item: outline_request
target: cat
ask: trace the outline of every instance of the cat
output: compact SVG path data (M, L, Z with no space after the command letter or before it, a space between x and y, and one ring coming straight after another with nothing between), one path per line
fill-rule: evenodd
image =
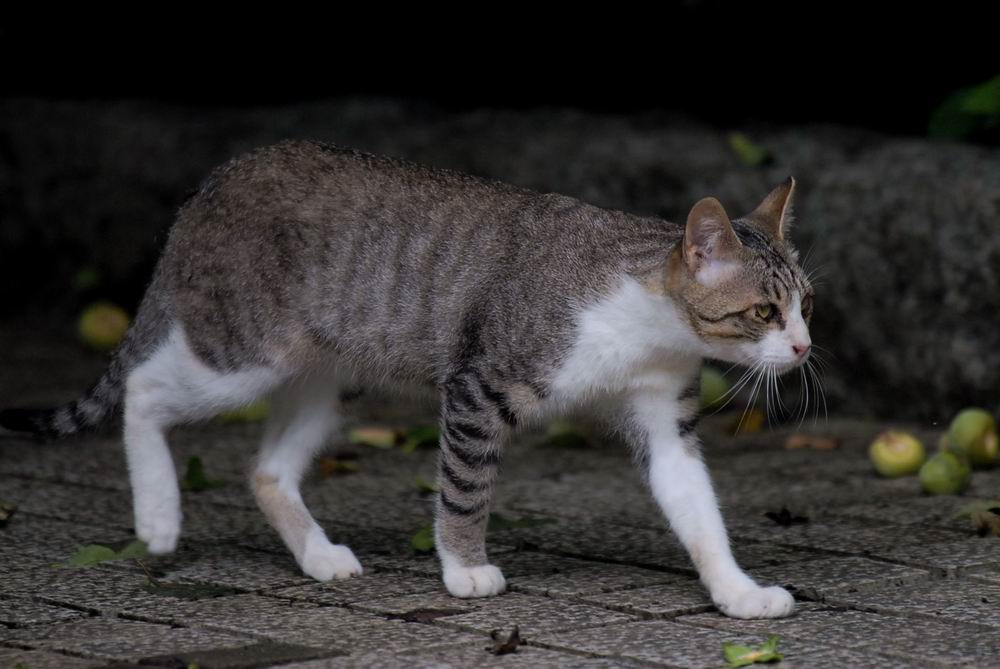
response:
M751 214L733 221L714 197L696 202L683 225L601 208L567 197L317 142L296 140L258 149L216 168L180 208L134 321L101 379L76 402L54 409L10 409L0 412L0 426L45 437L71 436L120 414L134 502L135 532L154 555L174 551L181 531L180 491L165 434L173 425L203 419L269 395L272 405L251 483L255 499L306 575L322 581L362 574L362 567L348 546L332 544L302 502L298 486L306 468L338 427L338 389L360 385L425 388L440 396L441 430L435 536L445 587L455 597L485 597L505 591L505 577L486 557L485 531L502 450L511 430L587 402L611 411L663 513L689 553L711 598L723 613L738 618L780 617L792 613L794 600L785 589L757 585L735 562L695 432L699 411L699 370L704 357L787 372L809 357L813 289L786 237L795 182L791 177L773 190Z

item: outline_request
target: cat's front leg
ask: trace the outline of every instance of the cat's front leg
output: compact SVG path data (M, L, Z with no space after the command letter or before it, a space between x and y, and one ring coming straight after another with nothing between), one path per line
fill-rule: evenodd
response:
M478 374L457 375L445 388L442 415L438 481L440 490L436 511L435 538L446 587L453 596L465 598L493 596L504 591L506 582L500 569L488 563L485 544L486 531L503 442L507 437L511 420L496 389L488 385Z
M630 434L654 496L673 529L690 555L713 601L725 615L737 618L771 618L788 616L794 608L794 600L787 591L779 587L760 587L738 566L733 556L709 475L700 455L700 444L694 430L697 420L697 378L687 384L677 383L672 377L664 377L660 382L642 386L631 398Z

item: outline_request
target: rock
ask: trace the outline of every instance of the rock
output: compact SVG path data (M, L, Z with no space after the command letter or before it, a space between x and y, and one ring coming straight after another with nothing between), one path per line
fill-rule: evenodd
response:
M137 302L176 208L213 166L246 149L290 137L310 137L493 177L542 190L560 192L597 204L681 221L692 203L709 194L718 197L733 215L745 213L789 173L797 178L796 224L791 235L818 276L813 340L834 354L826 380L831 411L945 421L964 406L979 405L997 413L1000 382L1000 333L993 316L1000 310L1000 236L996 235L1000 194L1000 149L938 143L826 126L739 128L749 141L772 157L763 167L748 167L731 149L725 132L659 112L617 116L556 109L517 111L480 110L450 115L422 104L380 99L344 99L289 107L233 110L187 109L139 103L44 102L18 99L0 102L0 208L5 237L0 249L0 285L38 286L34 294L11 295L13 309L38 302L63 304L77 266L59 259L87 256L126 297Z

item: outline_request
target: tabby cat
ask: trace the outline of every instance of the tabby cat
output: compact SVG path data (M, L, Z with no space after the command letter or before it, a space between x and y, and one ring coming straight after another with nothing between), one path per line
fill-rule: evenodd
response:
M697 440L699 369L704 357L784 372L800 366L809 356L813 289L786 237L794 180L788 179L747 216L731 221L717 199L705 198L692 207L685 226L592 206L575 199L310 141L288 141L243 155L214 170L180 210L134 322L100 381L76 402L51 410L10 409L0 413L0 425L50 438L74 434L121 413L133 495L136 533L154 555L174 551L181 529L180 491L165 434L174 425L204 419L269 395L272 405L251 484L257 502L307 575L322 581L361 574L363 568L347 546L332 544L306 508L298 491L303 472L339 425L338 390L357 385L427 388L440 396L441 424L436 540L446 587L456 597L494 596L505 589L504 575L486 559L485 530L503 446L514 429L585 403L612 410L654 495L720 611L739 618L780 617L793 611L793 598L780 587L761 587L737 567Z

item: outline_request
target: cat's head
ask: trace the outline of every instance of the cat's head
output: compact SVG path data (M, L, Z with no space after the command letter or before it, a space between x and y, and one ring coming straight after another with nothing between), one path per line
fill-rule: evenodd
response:
M797 367L808 359L812 343L808 326L812 312L813 289L807 275L799 265L797 252L785 238L791 219L791 201L795 186L794 179L790 178L771 192L755 210L744 217L731 220L718 200L708 197L695 204L688 217L683 239L675 252L670 271L671 291L685 308L692 329L703 343L710 357L745 365L766 364L781 372Z

